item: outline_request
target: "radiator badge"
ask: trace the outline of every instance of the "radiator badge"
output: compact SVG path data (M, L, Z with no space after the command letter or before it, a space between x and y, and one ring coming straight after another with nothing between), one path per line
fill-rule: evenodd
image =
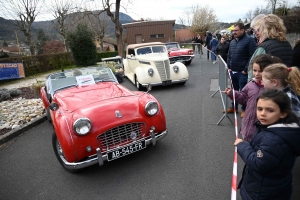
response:
M116 118L122 118L122 115L120 111L116 110L115 112L116 116Z
M135 132L131 132L131 135L130 135L133 140L136 140L137 134Z

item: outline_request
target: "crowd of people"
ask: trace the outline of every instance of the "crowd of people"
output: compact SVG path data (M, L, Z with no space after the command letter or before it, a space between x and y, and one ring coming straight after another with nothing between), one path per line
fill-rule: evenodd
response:
M238 104L241 104L241 115L242 119L240 131L242 138L237 138L234 143L240 156L245 164L242 177L238 185L242 199L291 199L293 189L292 178L292 173L296 158L300 156L300 40L296 40L293 48L286 38L286 28L283 22L277 15L271 14L267 15L258 15L252 20L250 29L246 30L243 23L236 23L232 32L232 38L229 39L229 35L223 36L212 35L208 30L206 33L205 42L205 46L208 50L207 59L209 59L211 52L211 61L216 62L215 55L219 55L227 65L232 81L232 88L226 88L223 92L231 99L235 98L236 108L232 101L232 106L223 112L231 113L238 112Z

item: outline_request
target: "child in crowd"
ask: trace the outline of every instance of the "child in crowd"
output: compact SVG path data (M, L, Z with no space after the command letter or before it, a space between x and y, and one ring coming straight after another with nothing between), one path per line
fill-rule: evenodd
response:
M265 89L276 89L284 91L289 97L291 101L292 112L293 111L300 121L300 72L297 67L286 67L286 65L282 64L272 64L266 68L262 74L262 82L263 84Z
M258 199L287 200L291 199L293 187L292 178L292 172L296 159L300 154L300 132L299 121L295 114L292 111L289 97L283 91L277 90L267 90L258 97L256 109L258 121L256 124L257 130L250 143L237 138L234 143L237 147L238 153L245 163L243 175L238 187L243 200Z
M254 135L255 129L254 123L257 121L256 114L256 100L260 93L264 91L264 87L261 83L262 77L262 73L267 66L274 63L279 63L282 61L278 57L272 56L268 54L260 54L254 58L253 65L253 70L254 78L246 84L244 88L240 92L235 90L235 96L236 104L238 103L242 105L247 105L247 110L243 116L241 128L240 133L242 135L243 139L250 142L253 135ZM233 91L229 88L225 88L225 94L231 99L233 99Z

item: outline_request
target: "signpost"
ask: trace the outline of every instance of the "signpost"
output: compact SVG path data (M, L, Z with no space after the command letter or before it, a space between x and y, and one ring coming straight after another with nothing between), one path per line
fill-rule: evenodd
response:
M25 78L25 73L23 63L0 63L0 80L15 79L21 78Z

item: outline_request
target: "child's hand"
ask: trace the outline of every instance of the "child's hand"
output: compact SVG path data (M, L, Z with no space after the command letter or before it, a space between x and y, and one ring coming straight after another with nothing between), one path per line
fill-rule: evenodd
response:
M226 88L225 91L221 91L227 95L231 90L230 88Z
M237 138L234 143L234 147L235 146L241 142L243 142L243 140L239 138Z

